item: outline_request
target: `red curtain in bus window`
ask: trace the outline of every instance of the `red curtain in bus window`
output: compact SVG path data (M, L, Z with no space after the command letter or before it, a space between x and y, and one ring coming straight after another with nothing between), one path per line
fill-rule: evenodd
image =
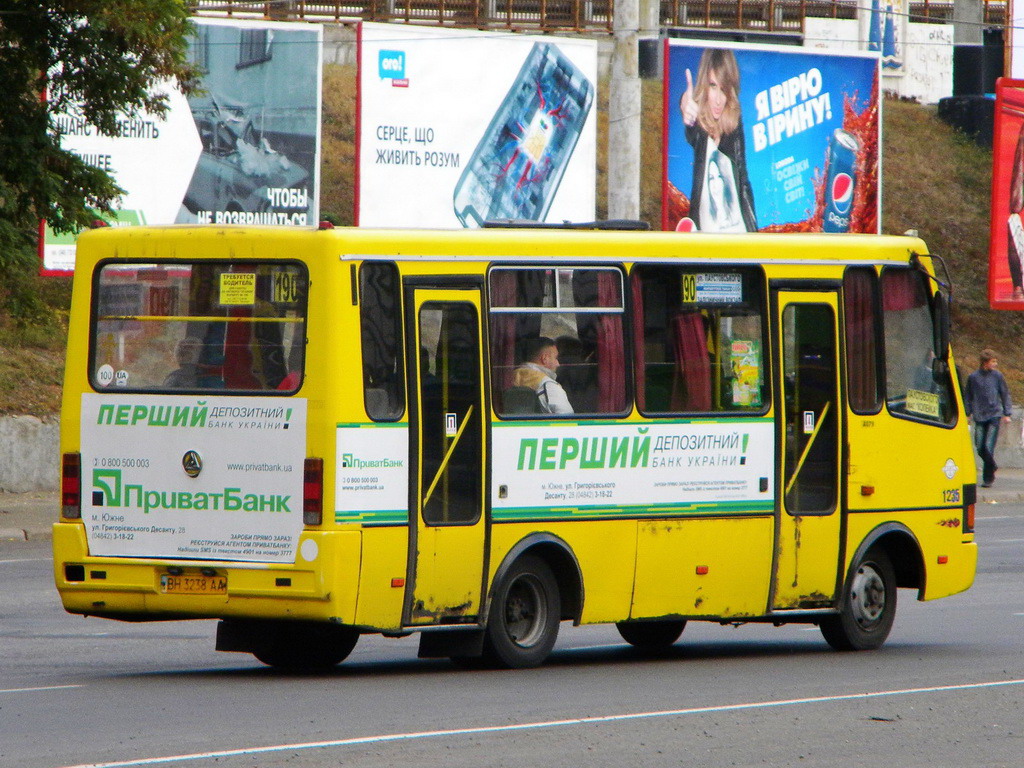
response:
M918 308L926 305L928 298L923 282L922 277L919 273L909 269L886 269L882 275L883 310L888 311L897 311Z
M848 360L849 401L856 411L872 411L878 406L877 338L874 309L875 277L873 270L863 269L852 269L846 273L844 296L847 356Z
M677 382L673 387L672 404L673 410L694 411L711 411L711 373L707 347L707 339L702 317L698 313L677 314L672 320L674 349L678 371Z
M624 345L621 314L600 314L598 318L597 348L598 356L599 412L617 412L623 409L625 402L625 370ZM602 307L614 307L623 306L619 290L620 282L618 272L600 271L598 275L598 305Z
M251 349L252 322L244 320L228 321L225 338L224 379L226 388L236 390L258 390L264 388L253 374L253 357ZM231 307L228 312L229 318L252 318L252 308L247 306Z
M645 325L644 321L642 281L635 271L631 276L632 308L633 318L634 369L637 402L639 409L643 410L646 406L646 376L644 334Z
M491 360L493 384L498 395L512 385L514 369L517 333L517 316L513 314L491 314ZM517 285L516 272L511 270L496 270L491 273L490 282L490 302L492 307L515 307L517 303Z

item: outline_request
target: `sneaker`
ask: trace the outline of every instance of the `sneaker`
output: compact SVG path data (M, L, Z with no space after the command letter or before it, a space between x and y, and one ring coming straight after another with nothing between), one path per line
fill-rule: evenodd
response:
M987 488L992 486L994 481L990 480L984 480L980 483L981 487Z

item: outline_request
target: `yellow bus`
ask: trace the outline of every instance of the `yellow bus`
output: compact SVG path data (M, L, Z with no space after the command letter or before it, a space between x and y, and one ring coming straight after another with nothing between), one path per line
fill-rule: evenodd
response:
M538 666L549 654L562 621L615 624L625 641L645 650L667 647L690 621L814 624L836 650L877 649L891 631L899 586L928 601L966 590L975 578L975 464L950 353L948 295L922 240L910 236L692 235L583 228L487 228L476 231L383 231L323 227L319 229L185 227L108 229L85 233L78 246L61 423L62 507L53 535L55 582L68 612L123 620L218 619L216 645L282 668L323 668L343 661L362 634L419 635L419 655L509 667Z

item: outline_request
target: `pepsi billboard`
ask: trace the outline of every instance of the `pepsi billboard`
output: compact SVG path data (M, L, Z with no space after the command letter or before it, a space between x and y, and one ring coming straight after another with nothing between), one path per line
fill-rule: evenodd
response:
M665 133L663 167L663 228L668 230L714 232L878 232L880 220L879 160L880 133L879 60L878 54L835 54L785 46L725 44L688 40L665 40Z
M1022 278L1024 255L1024 148L1024 81L1001 78L996 81L996 105L993 130L993 156L989 256L989 301L992 309L1024 310L1024 282Z

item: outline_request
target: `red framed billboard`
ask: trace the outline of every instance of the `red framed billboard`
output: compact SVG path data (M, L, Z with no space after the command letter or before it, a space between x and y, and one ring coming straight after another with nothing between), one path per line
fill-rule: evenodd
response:
M993 140L993 158L989 254L989 302L992 309L1024 310L1024 283L1022 277L1024 258L1024 80L1001 78L996 81L996 101Z

